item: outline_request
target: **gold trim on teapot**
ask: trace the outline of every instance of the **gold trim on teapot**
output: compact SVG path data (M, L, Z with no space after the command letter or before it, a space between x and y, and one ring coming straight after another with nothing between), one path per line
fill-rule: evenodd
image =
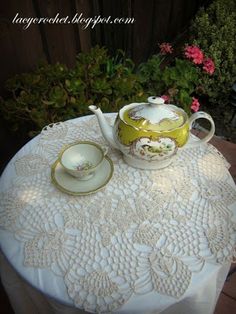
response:
M172 162L173 158L180 149L188 143L188 145L195 146L210 140L214 134L215 130L214 122L209 114L202 112L195 113L189 118L186 112L179 107L169 104L164 104L164 99L153 96L148 98L148 103L134 103L124 106L119 112L116 118L113 128L110 127L100 109L95 106L89 106L89 108L97 116L101 129L103 135L110 145L119 150L123 153L125 162L134 167L145 169L159 169L167 166ZM192 127L192 123L199 118L204 118L210 121L211 127L210 131L205 137L190 144L189 139L190 131Z

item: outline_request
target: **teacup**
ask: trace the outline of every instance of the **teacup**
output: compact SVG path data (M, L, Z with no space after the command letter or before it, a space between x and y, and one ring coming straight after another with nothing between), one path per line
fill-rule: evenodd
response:
M60 163L67 173L80 180L87 180L93 177L95 173L101 165L107 153L108 148L99 146L99 145L93 142L87 141L82 141L74 143L67 146L60 152L59 159Z

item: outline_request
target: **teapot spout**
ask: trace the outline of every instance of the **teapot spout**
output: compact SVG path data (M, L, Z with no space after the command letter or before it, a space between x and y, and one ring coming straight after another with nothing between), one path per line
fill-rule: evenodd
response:
M116 149L119 149L117 145L114 140L113 134L113 130L111 126L110 126L105 118L103 113L102 113L101 109L93 105L91 105L87 108L95 114L98 120L101 131L103 136L112 147Z

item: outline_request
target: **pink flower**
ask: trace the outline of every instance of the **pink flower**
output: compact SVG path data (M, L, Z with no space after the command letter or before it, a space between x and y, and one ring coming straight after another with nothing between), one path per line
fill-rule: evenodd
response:
M173 51L173 49L170 43L167 43L163 42L163 43L159 45L160 51L160 53L164 55L167 54L171 54Z
M199 110L200 104L197 98L193 97L192 99L193 99L191 106L191 109L195 112L197 112Z
M162 95L161 97L165 102L166 104L169 100L171 98L167 95Z
M195 64L202 64L204 57L204 55L200 48L196 46L189 46L185 47L185 52L184 50L185 57L191 61Z
M207 58L203 60L203 70L211 75L214 73L215 69L215 65L212 59L211 58Z

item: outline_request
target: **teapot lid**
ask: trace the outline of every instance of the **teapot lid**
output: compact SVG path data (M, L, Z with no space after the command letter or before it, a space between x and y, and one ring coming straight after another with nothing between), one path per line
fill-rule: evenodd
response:
M152 96L148 98L148 103L144 103L138 104L125 112L123 118L124 122L130 125L143 130L160 131L169 131L173 129L177 128L184 124L186 120L186 116L184 112L179 108L173 105L164 104L164 100L160 97Z

